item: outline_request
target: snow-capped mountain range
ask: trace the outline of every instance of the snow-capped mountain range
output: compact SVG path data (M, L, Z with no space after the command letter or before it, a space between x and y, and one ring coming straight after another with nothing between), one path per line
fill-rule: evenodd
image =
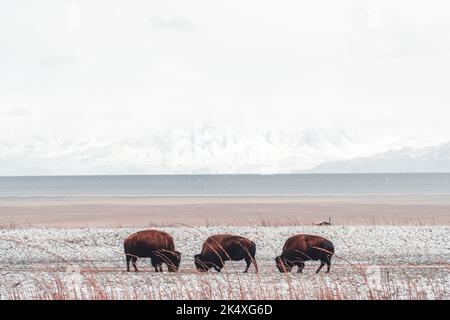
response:
M308 172L325 173L402 173L445 172L450 172L450 142L434 146L429 146L421 148L416 148L406 147L399 149L390 150L386 152L378 153L371 156L352 159L327 162L319 165Z
M425 140L421 138L396 139L387 139L369 135L362 140L361 135L337 131L312 130L299 132L285 130L227 129L203 126L193 128L177 130L162 134L155 134L139 138L102 139L98 138L75 139L57 138L40 138L0 141L0 175L58 175L101 174L230 174L249 173L264 174L310 172L359 172L450 171L450 144L437 145L435 141ZM434 146L423 147L429 144Z

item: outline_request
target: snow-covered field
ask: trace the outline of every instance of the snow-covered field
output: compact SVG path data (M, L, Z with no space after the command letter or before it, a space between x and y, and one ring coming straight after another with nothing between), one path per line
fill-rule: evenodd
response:
M79 298L105 299L283 299L450 299L450 226L343 226L321 227L290 226L282 227L185 227L159 228L173 235L177 249L182 253L180 272L175 274L153 272L148 258L139 260L140 273L125 273L125 257L123 253L123 240L138 228L30 229L0 229L0 299L56 299ZM243 235L256 242L260 273L243 274L244 262L226 262L225 271L219 274L211 271L205 274L196 273L193 262L193 255L199 252L203 242L208 236L217 233L229 233ZM280 274L274 265L274 257L280 254L285 240L290 236L299 233L314 234L324 236L333 242L336 250L330 274L314 274L319 262L307 262L304 273Z

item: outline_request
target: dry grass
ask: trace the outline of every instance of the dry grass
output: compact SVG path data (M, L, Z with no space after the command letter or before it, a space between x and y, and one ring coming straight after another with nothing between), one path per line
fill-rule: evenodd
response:
M392 218L382 217L368 216L364 218L359 217L354 219L350 218L344 218L332 217L333 221L332 225L341 226L436 226L449 225L438 221L434 217L420 219L411 217L390 217ZM197 226L204 226L208 227L221 226L234 227L232 226L247 227L272 227L295 226L313 226L315 221L289 217L287 218L277 218L277 219L260 216L257 218L248 219L242 218L241 220L231 219L230 221L216 220L209 218L204 219L204 221ZM166 221L159 221L154 223L138 224L126 224L114 223L103 225L98 228L154 228L176 227L185 226L194 227L193 225L182 223L175 223ZM63 224L59 225L44 225L44 226L28 223L11 223L0 224L0 230L23 229L29 228L52 229L67 229L67 226ZM82 229L84 228L95 229L95 226L90 226L84 225L75 227ZM321 219L328 220L328 217L318 217L317 221Z
M21 282L1 288L2 299L27 299L50 300L82 299L105 300L129 299L136 300L184 299L193 300L217 299L236 300L247 300L288 299L292 300L303 299L337 300L358 299L376 300L399 299L417 300L430 299L448 299L448 289L445 285L435 281L424 283L408 277L396 281L388 278L382 282L380 287L374 288L370 286L367 273L363 269L355 270L360 276L345 280L324 275L317 275L314 280L315 286L305 285L295 280L293 274L285 274L275 282L270 284L261 280L261 276L252 276L251 280L236 272L226 272L222 274L196 274L189 277L178 274L170 276L171 285L167 286L162 282L154 279L154 274L149 272L140 274L138 283L131 284L126 278L134 276L130 274L122 274L111 278L101 275L101 271L91 270L87 272L82 272L79 283L75 286L69 281L66 273L53 271L36 276L31 276L26 287Z

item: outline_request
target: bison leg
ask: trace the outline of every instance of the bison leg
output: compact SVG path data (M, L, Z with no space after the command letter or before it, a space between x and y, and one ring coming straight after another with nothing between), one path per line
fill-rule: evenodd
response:
M138 272L138 269L136 264L137 258L138 257L132 257L131 259L133 267L134 267L135 272Z
M161 271L162 273L162 268L160 271L161 265L162 264L158 261L154 261L156 260L156 258L152 258L152 266L154 267L155 271L155 272L159 272Z
M255 258L253 256L252 261L253 263L255 268L255 272L258 273L259 271L257 263Z
M248 257L245 258L246 266L246 270L245 268L244 273L247 273L250 267L251 263L251 259Z
M155 272L163 272L162 265L163 264L153 264L153 266L155 270Z
M252 263L253 263L255 268L255 272L258 273L258 266L256 261L254 257L246 257L245 259L244 257L246 264L246 268L244 272L244 273L248 272L249 269Z
M128 272L130 272L130 267L129 267L131 259L131 256L127 255L126 256L127 271Z
M298 268L297 273L302 273L303 270L305 266L305 263L303 262L301 262L298 264Z
M319 273L321 269L322 269L325 264L325 263L321 261L321 263L319 267L316 272L317 273Z
M326 273L329 273L330 271L331 263L329 260L327 263L327 269Z

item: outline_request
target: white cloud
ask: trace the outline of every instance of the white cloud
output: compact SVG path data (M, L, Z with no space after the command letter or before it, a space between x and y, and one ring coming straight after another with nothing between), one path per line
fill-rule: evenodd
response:
M176 17L169 19L165 19L157 17L150 17L148 20L149 25L154 29L165 30L171 30L184 32L189 33L194 33L199 32L200 28L190 20L182 17Z
M78 62L78 58L75 56L60 56L57 55L53 56L46 56L39 59L39 63L44 66L50 66L48 67L55 66L76 65Z
M25 108L20 106L16 106L1 114L4 116L7 117L27 117L31 116L31 113Z

